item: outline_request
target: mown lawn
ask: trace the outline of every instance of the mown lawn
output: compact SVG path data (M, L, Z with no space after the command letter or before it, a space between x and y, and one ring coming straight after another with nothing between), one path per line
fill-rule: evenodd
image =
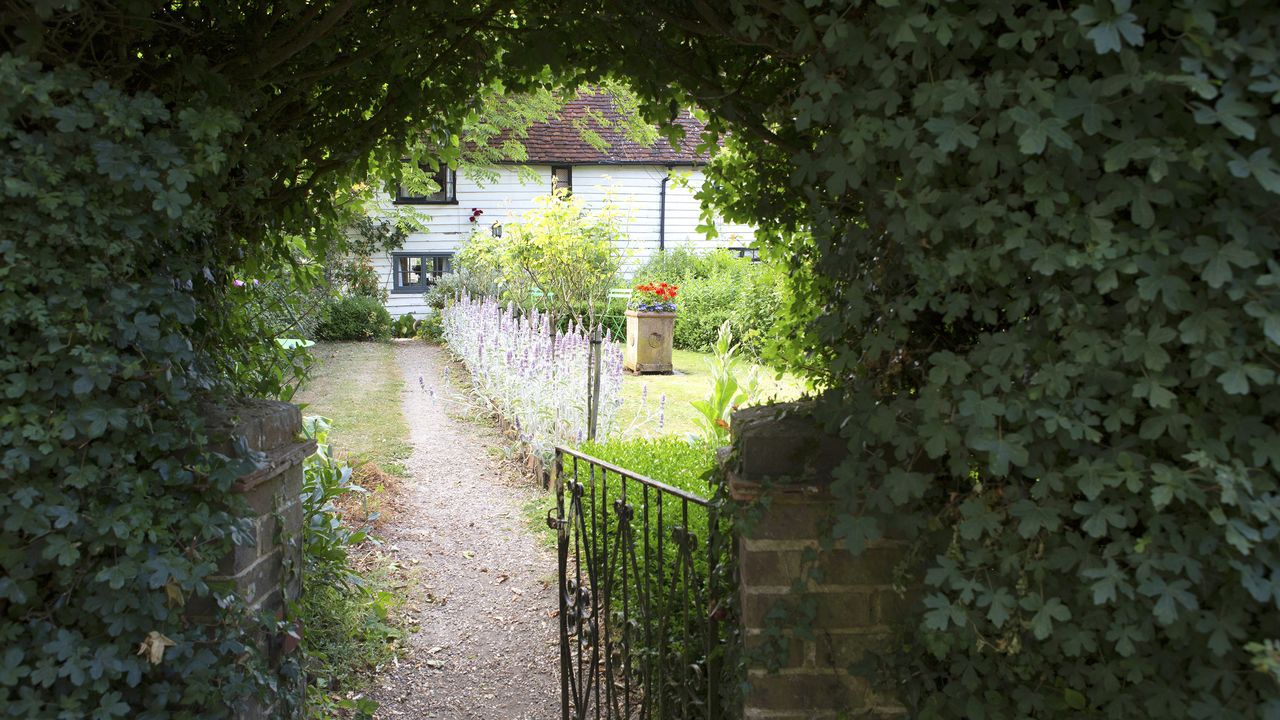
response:
M673 354L673 364L677 373L670 375L625 375L623 382L624 403L619 413L621 432L624 436L652 436L674 434L682 436L697 430L694 420L698 413L689 403L694 400L704 399L709 395L713 382L707 363L711 354L676 349ZM771 400L787 401L799 398L804 392L804 383L794 376L786 375L779 379L775 370L740 360L735 366L740 383L745 381L751 367L760 367L760 404ZM666 398L664 423L659 428L658 413L660 398L664 393Z
M404 383L402 373L394 358L394 346L389 343L367 342L319 343L313 349L318 365L312 377L294 398L295 403L304 404L303 415L323 415L334 423L329 439L338 452L348 454L351 464L373 462L385 472L402 478L405 474L405 462L410 455L409 430L401 410L401 399Z

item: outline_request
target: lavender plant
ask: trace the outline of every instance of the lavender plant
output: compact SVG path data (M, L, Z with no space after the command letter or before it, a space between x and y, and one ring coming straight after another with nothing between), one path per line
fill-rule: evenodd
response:
M513 306L504 307L493 298L474 298L464 293L457 302L442 311L443 334L452 352L465 364L472 376L473 385L481 399L515 426L522 440L544 459L550 460L556 444L578 444L586 437L590 329L575 323L565 333L554 329L549 315L536 311L521 312ZM596 435L605 439L615 428L617 412L622 403L623 352L619 343L613 342L606 331L602 347L600 405Z

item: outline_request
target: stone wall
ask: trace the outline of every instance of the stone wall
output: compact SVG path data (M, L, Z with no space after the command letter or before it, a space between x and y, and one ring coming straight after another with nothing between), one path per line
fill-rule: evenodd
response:
M213 433L232 438L220 451L231 456L248 451L256 455L258 469L240 478L235 489L244 495L252 513L251 542L240 544L220 562L218 575L212 581L230 581L251 609L283 620L287 603L296 600L301 594L302 552L302 506L303 460L315 451L315 441L302 438L301 412L292 404L262 400L249 400L207 411ZM260 648L275 668L298 641L287 633L259 638ZM287 717L279 697L268 703L251 703L235 709L238 720ZM196 606L188 612L197 619L210 611ZM291 681L280 677L282 690ZM299 676L291 682L301 683Z
M897 717L906 712L895 701L871 691L871 672L853 667L869 649L887 649L890 624L905 602L891 587L892 573L902 553L900 544L883 540L856 557L844 550L817 552L815 560L807 565L803 556L815 553L833 500L830 491L831 473L846 453L842 440L825 434L806 414L804 405L792 404L745 409L733 414L734 454L726 468L730 490L741 511L737 519L741 616L748 659L748 684L744 713L746 720L790 720L853 717ZM758 653L766 628L777 624L766 616L777 603L800 598L792 587L799 578L806 578L803 594L816 610L807 639L784 629L785 645L777 672L770 672ZM820 580L814 580L807 570L816 564ZM754 502L767 493L768 503Z

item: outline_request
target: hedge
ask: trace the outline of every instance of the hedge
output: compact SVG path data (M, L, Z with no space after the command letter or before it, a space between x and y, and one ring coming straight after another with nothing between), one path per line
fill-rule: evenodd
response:
M495 83L499 66L490 49L503 46L506 87L518 89L559 52L543 44L521 51L530 29L513 27L516 13L493 17L480 7L351 3L328 6L273 5L266 23L260 6L243 3L49 2L0 5L0 146L0 338L0 478L0 716L28 718L218 718L253 695L281 697L295 709L302 700L284 690L297 658L272 672L255 641L284 632L276 617L260 617L211 576L234 543L253 541L233 482L254 460L215 452L205 406L241 396L286 397L297 358L273 341L280 322L248 298L265 284L289 281L288 269L342 247L344 229L364 205L352 194L394 187L403 173L401 158L438 159L441 143L408 148L404 138L447 137L478 88ZM194 623L184 611L200 606L215 617ZM397 78L392 87L368 78Z
M1280 711L1280 246L1280 15L1273 0L1036 2L818 2L783 0L620 12L626 71L642 78L660 66L680 67L684 96L642 79L655 111L678 102L704 104L722 143L700 191L728 221L755 223L765 256L786 260L793 282L781 332L789 365L832 389L819 415L847 439L851 457L835 474L828 544L858 550L888 532L913 540L916 563L903 566L903 587L921 587L922 602L900 618L899 644L883 658L879 690L896 694L918 718L1275 718ZM793 597L792 620L803 633L806 597Z
M385 340L392 337L395 322L379 299L366 296L349 296L336 299L327 306L320 322L316 329L316 336L320 339L338 341Z
M679 248L654 256L634 273L636 283L661 281L679 286L677 319L673 341L677 348L706 352L714 345L720 325L728 319L741 345L758 355L773 337L774 326L781 312L784 293L783 275L770 264L751 261L721 250L700 254L685 248Z

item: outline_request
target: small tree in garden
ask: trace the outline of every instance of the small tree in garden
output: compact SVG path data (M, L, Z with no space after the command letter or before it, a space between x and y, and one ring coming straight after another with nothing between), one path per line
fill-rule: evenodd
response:
M589 210L581 200L558 188L554 193L537 199L537 205L517 222L505 224L502 238L476 231L458 255L457 262L465 287L472 291L496 286L507 300L522 304L527 302L535 288L543 294L536 302L555 314L569 316L585 326L594 326L594 319L617 275L623 257L619 247L623 239L621 228L622 214L611 202Z
M566 189L556 189L552 194L536 199L537 207L524 215L521 221L509 226L504 259L507 273L525 277L543 293L552 312L568 314L581 323L593 326L597 305L606 297L621 264L621 213L609 202L597 209L588 210L580 198L569 194Z

